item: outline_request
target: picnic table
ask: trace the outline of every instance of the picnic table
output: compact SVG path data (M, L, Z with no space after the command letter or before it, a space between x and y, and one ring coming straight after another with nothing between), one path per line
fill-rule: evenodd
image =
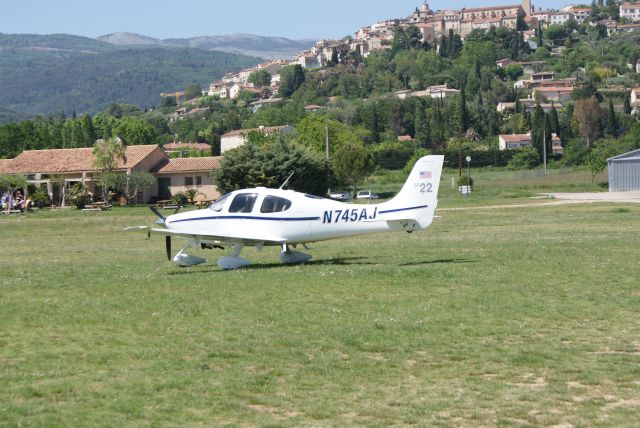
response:
M95 202L85 205L85 208L83 208L83 211L103 211L110 210L112 206L106 202Z

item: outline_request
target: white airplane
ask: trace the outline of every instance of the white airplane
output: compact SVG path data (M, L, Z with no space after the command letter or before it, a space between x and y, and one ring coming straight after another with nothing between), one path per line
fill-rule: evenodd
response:
M232 254L219 258L217 265L224 269L236 269L250 264L249 260L238 257L244 246L255 246L259 251L265 246L281 246L280 258L281 263L297 263L311 260L311 255L290 249L307 243L371 233L398 231L410 232L427 228L433 221L444 156L424 156L417 161L402 189L392 200L377 204L350 204L288 190L272 189L261 187L234 191L221 197L206 209L179 213L165 217L154 208L152 209L160 219L155 223L164 227L150 228L144 225L125 229L165 235L167 256L171 260L171 237L185 238L185 244L172 260L180 266L186 267L206 263L206 259L186 253L189 248L215 249L233 248Z

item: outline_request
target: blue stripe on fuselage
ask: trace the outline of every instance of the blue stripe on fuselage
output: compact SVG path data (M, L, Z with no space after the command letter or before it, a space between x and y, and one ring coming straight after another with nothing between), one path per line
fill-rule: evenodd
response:
M380 214L384 214L388 213L399 212L403 211L419 209L426 208L429 206L427 205L422 205L424 206L419 206L404 208L388 210L380 211Z
M176 220L167 223L170 224L184 222L206 220L226 220L230 219L251 220L276 221L309 221L320 220L320 217L297 217L293 218L277 217L269 217L247 216L239 216L236 215L232 216L211 216L205 217Z

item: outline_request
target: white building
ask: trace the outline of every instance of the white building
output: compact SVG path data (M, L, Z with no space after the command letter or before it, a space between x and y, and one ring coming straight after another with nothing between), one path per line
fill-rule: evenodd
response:
M253 132L259 132L267 134L275 134L273 133L287 134L292 131L292 127L289 125L285 125L281 126L263 127L249 129L234 130L221 136L221 153L222 153L245 144L248 135Z
M632 22L640 22L640 3L636 4L626 3L622 3L620 6L620 17L625 18Z

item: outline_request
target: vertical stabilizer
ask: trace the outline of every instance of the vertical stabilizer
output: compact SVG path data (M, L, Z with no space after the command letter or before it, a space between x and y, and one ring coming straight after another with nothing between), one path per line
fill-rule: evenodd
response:
M391 200L384 205L387 212L397 212L399 218L414 218L423 230L431 224L437 204L437 198L443 164L444 156L440 155L432 155L420 158L415 164L407 180L398 194Z

